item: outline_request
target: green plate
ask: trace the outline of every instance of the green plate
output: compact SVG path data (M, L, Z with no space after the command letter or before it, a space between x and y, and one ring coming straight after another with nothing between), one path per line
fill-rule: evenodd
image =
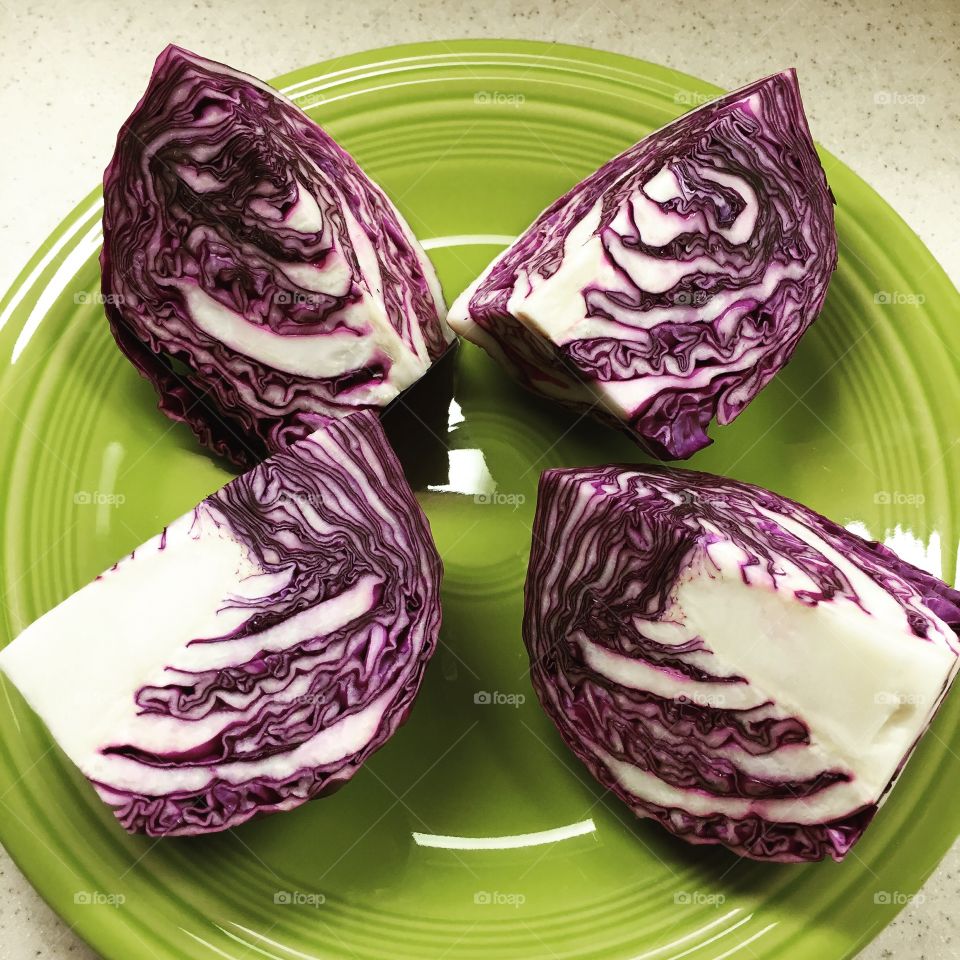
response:
M548 466L640 459L628 440L520 391L487 356L466 344L456 358L452 402L439 372L424 403L440 417L442 441L394 423L406 453L446 565L443 638L410 721L347 787L333 797L208 838L158 841L125 835L8 683L0 707L0 838L28 877L62 916L107 958L450 958L608 958L612 960L841 958L856 952L918 890L960 829L960 696L951 697L864 840L844 864L766 865L739 860L723 850L687 847L648 822L637 822L570 757L532 697L520 635L521 596L538 472ZM829 154L822 155L836 197L841 256L824 312L788 367L692 466L757 482L802 501L953 581L958 542L955 478L960 472L954 399L960 394L958 294L914 234L871 189ZM519 42L462 41L390 48L305 68L276 81L344 144L392 195L432 254L450 299L547 203L614 153L718 90L706 83L645 62L573 47ZM100 193L95 191L32 258L0 306L2 642L229 478L223 468L198 450L187 430L160 416L152 390L115 349L97 300Z

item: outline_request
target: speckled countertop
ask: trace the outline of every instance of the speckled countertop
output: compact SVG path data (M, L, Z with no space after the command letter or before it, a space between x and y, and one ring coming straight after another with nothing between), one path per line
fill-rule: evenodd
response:
M816 137L878 190L920 235L958 286L960 277L960 113L955 90L960 64L960 2L949 0L925 3L854 0L741 0L737 2L541 0L536 9L513 0L341 3L164 0L155 4L65 0L19 5L0 3L1 66L0 109L7 130L4 173L0 183L0 289L5 289L32 251L99 179L117 130L142 91L155 54L171 40L266 78L336 55L394 43L453 37L512 37L584 44L662 63L730 88L793 63L799 70L807 111ZM862 953L863 960L960 958L960 936L955 939L960 891L960 846L954 847L913 904ZM3 960L91 958L95 955L46 907L5 855L0 855L0 952Z

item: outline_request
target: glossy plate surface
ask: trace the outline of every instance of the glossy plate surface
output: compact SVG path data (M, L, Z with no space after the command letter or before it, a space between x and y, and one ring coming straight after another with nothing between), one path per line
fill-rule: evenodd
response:
M718 849L690 848L631 816L569 757L532 695L518 629L537 473L547 466L641 459L627 439L526 395L480 351L467 344L421 397L436 437L412 417L387 424L407 461L446 563L443 638L411 720L347 787L331 798L206 839L159 841L126 836L7 682L0 703L0 838L45 898L107 958L518 958L590 957L600 960L847 957L880 929L921 885L960 830L960 695L950 697L891 799L848 861L799 867L752 864ZM827 174L839 204L840 265L824 309L790 366L689 465L759 483L804 502L953 582L958 540L955 479L960 473L954 405L960 395L958 294L917 238L873 190L826 153ZM373 52L299 70L276 82L334 135L396 200L436 262L449 300L547 203L617 151L718 90L680 73L623 57L557 45L485 41L425 44ZM113 346L98 298L99 190L80 206L34 256L0 306L1 643L228 479L228 472L197 449L188 431L158 414L154 394Z

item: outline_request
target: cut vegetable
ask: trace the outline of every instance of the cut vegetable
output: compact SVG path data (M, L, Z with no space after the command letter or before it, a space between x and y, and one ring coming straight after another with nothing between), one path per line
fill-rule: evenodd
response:
M119 133L116 151L104 177L102 286L108 319L119 347L159 392L162 412L189 425L203 444L246 467L314 431L325 417L384 407L421 376L455 338L443 319L445 308L435 270L395 206L333 139L290 101L255 78L170 45L158 58L146 93Z
M456 331L488 350L531 389L625 427L649 451L663 458L686 458L711 442L705 430L712 419L729 424L789 359L801 337L820 312L837 258L831 195L811 139L793 70L766 78L688 113L614 158L551 205L454 303L447 320Z
M44 722L63 750L91 781L127 830L158 836L199 834L236 826L258 813L288 810L345 782L394 732L409 712L438 636L440 564L427 523L373 414L365 411L333 422L233 481L26 629L0 656L0 664Z
M524 632L538 697L568 745L603 784L622 798L638 816L654 818L675 835L694 843L720 843L751 858L791 861L843 858L867 827L930 722L958 670L960 593L898 558L879 543L869 543L804 507L758 487L702 474L663 468L609 466L545 471L541 479L527 584Z

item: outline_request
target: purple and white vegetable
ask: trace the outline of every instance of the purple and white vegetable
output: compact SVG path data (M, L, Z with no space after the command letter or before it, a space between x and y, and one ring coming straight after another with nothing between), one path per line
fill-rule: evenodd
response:
M445 308L435 271L398 210L343 149L293 103L257 79L171 45L159 57L144 96L119 133L115 154L104 175L102 285L110 327L121 349L160 394L160 409L172 419L187 422L204 445L246 467L314 431L325 417L384 407L422 375L455 338L443 319Z
M638 816L655 819L673 834L693 843L722 844L747 857L776 861L841 860L859 838L886 797L958 672L960 593L898 558L881 544L865 541L807 508L761 488L704 474L641 465L547 470L541 477L526 590L524 630L536 693L566 742L600 782L619 796Z
M368 411L336 420L234 480L26 629L0 656L0 665L40 716L62 749L90 780L127 830L157 836L201 834L233 827L260 813L291 809L346 782L407 717L438 637L441 566L425 519L374 414Z
M831 195L809 132L793 70L754 83L684 115L617 156L552 204L455 302L447 319L454 330L486 349L532 390L626 427L647 450L662 458L686 458L710 443L706 429L713 419L729 424L786 362L822 307L837 255Z

